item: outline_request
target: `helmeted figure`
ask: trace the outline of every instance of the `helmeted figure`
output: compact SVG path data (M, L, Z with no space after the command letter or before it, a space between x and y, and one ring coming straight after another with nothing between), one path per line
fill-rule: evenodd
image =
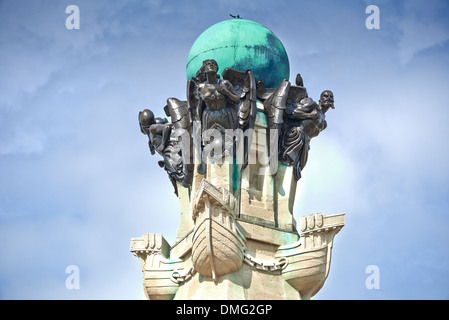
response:
M163 168L167 173L174 187L176 196L178 193L176 181L180 182L185 188L191 185L193 177L193 168L191 134L191 126L190 113L188 109L186 101L181 101L175 98L168 98L167 104L164 108L166 115L171 117L172 122L168 122L166 118L154 118L153 112L147 108L139 113L139 122L142 133L148 136L150 152L153 156L157 151L164 159L158 162L159 166Z

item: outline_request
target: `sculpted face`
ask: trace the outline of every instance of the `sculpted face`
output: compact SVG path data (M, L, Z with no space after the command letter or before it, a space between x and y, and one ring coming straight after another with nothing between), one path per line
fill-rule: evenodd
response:
M204 62L205 72L205 73L214 72L212 73L217 73L218 71L218 66L215 60L207 60Z
M322 92L320 96L320 104L323 109L323 111L326 110L326 111L330 108L334 109L334 96L331 90L326 90Z

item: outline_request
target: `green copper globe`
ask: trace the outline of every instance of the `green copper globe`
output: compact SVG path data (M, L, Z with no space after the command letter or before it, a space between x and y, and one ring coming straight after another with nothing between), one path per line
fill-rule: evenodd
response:
M206 29L195 41L189 53L186 68L187 80L194 76L201 66L203 61L207 59L213 59L218 63L219 69L219 75L227 67L233 68L241 71L252 70L257 80L263 81L266 87L273 88L277 87L285 79L289 79L289 61L284 46L272 31L260 24L246 19L235 18L220 22Z

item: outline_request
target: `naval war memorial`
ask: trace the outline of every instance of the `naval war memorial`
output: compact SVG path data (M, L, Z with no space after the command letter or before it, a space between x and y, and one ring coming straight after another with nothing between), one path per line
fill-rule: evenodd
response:
M263 25L246 19L236 18L220 22L206 29L194 42L188 55L186 69L186 97L169 97L165 106L155 109L151 106L139 112L138 117L141 132L148 137L148 144L151 154L160 158L159 165L166 172L174 191L173 197L179 201L179 212L167 213L181 215L177 229L176 243L170 244L159 233L150 233L131 239L130 251L142 262L143 289L148 299L230 300L309 299L322 288L329 274L334 237L344 225L344 213L330 214L317 213L300 216L298 223L293 216L298 180L307 173L306 166L311 143L327 126L326 113L335 107L333 91L323 90L317 101L308 96L301 74L296 73L294 83L289 82L290 70L288 57L283 45L277 36ZM155 220L159 214L150 212ZM166 114L163 118L154 115Z

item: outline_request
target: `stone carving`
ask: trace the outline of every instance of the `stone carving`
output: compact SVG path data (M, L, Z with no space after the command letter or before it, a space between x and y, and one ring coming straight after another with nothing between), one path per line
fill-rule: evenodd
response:
M287 259L286 267L282 269L282 275L286 281L300 293L301 299L308 299L319 291L323 285L329 273L333 240L335 236L344 225L344 214L329 216L318 214L305 217L301 217L301 225L302 237L298 242L279 247L275 257Z
M146 234L140 238L131 239L131 252L138 257L142 265L144 291L148 299L155 300L164 300L173 299L177 291L178 287L177 282L172 280L174 270L177 270L178 274L183 269L182 265L183 261L180 259L168 260L170 246L160 234Z
M240 269L243 261L243 253L245 246L245 238L241 233L235 221L237 203L233 195L225 189L215 187L211 183L204 179L196 195L193 210L193 218L195 222L195 228L192 240L192 261L194 268L202 275L208 277L212 277L213 281L217 282L217 277Z
M306 164L311 140L327 127L325 115L330 108L334 109L334 96L331 90L322 91L318 104L309 97L302 77L298 72L294 86L287 80L280 81L277 87L269 88L250 70L243 71L228 67L219 75L219 66L215 60L207 58L194 76L187 80L187 100L169 98L163 110L168 118L156 118L151 110L145 109L139 113L139 124L142 133L148 136L151 155L157 153L163 158L158 163L167 173L180 202L181 222L175 244L171 247L160 234L147 234L131 240L131 252L138 257L142 265L145 293L149 299L309 299L320 290L328 276L334 237L344 225L344 214L330 215L317 214L301 217L299 232L293 214L293 207L297 185Z

